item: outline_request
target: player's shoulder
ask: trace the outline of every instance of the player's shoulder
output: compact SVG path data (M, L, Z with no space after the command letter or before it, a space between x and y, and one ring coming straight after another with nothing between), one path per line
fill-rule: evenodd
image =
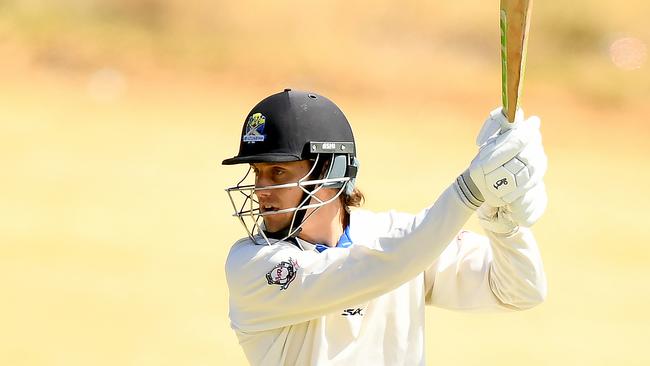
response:
M257 243L247 237L236 241L231 248L225 263L226 281L231 291L245 291L251 284L256 283L261 279L273 268L285 262L295 260L300 256L301 250L292 243L281 241L272 241L271 244L261 243Z
M415 215L394 210L385 211L379 212L371 211L363 209L354 209L351 213L351 218L352 222L356 221L364 224L369 223L377 223L387 225L394 223L394 221L401 221L405 219L412 219Z
M260 266L265 267L281 258L285 257L301 251L300 249L290 242L273 240L271 244L261 243L257 243L247 236L236 241L231 247L225 265L227 274L237 273L243 270L248 270Z
M264 243L260 241L257 242L248 237L246 237L236 241L231 247L227 258L227 262L235 261L234 262L244 261L248 262L252 260L259 259L272 256L276 253L283 251L300 251L300 249L293 244L289 242L275 240L271 240L270 244Z
M377 236L387 236L392 232L411 226L415 217L413 214L401 212L393 210L380 212L375 212L362 209L355 209L351 212L350 221L350 230L353 236L366 236L370 235Z

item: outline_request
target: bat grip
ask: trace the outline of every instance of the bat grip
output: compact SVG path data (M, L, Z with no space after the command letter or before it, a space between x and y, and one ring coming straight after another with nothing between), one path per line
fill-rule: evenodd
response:
M501 112L506 119L509 123L510 124L515 124L516 114L515 112L515 116L512 118L509 117L505 108L502 108ZM519 108L517 108L517 111L519 111Z
M514 118L509 118L505 109L506 108L502 108L501 111L502 115L505 117L502 121L500 128L501 133L502 133L509 130L513 128L517 119L517 117L520 117L520 119L523 119L523 115L521 116L517 116L520 114L524 114L523 113L520 108L517 108L516 111Z

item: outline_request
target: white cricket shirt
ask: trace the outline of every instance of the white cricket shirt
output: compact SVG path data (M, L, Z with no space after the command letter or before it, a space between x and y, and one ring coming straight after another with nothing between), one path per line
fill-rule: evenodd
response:
M225 267L229 291L231 325L249 362L254 365L424 365L424 304L465 311L484 309L516 310L529 308L543 301L546 294L546 281L539 252L532 233L523 227L507 238L488 232L486 237L460 230L473 211L463 203L454 187L449 187L432 206L416 215L393 212L381 213L354 211L351 215L349 232L353 245L347 248L331 248L319 253L312 244L301 241L302 249L291 243L278 241L270 245L256 245L248 237L239 241L231 248Z

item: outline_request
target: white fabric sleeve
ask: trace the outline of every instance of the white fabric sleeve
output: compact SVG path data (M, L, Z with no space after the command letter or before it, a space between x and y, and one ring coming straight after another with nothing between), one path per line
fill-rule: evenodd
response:
M444 250L473 212L462 202L454 188L449 186L433 205L416 216L410 215L408 221L394 215L386 215L376 230L389 233L380 237L372 243L356 243L348 248L332 248L320 253L313 251L303 251L288 243L258 246L247 243L234 244L226 263L226 276L230 293L230 317L233 328L242 331L259 331L281 327L313 319L326 314L363 303L392 290L423 272ZM362 229L372 231L373 227Z
M425 273L426 304L448 309L465 311L506 310L524 310L543 302L547 293L547 285L540 254L531 230L523 227L509 236L495 234L486 230L487 237L465 231L460 234Z

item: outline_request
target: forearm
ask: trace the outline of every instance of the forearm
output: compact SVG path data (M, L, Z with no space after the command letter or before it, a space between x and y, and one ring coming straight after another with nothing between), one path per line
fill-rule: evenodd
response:
M508 236L498 234L485 230L493 251L493 259L490 270L489 277L490 288L501 304L506 307L518 310L528 309L544 301L547 294L547 284L540 253L535 239L530 229L521 226L516 232Z

